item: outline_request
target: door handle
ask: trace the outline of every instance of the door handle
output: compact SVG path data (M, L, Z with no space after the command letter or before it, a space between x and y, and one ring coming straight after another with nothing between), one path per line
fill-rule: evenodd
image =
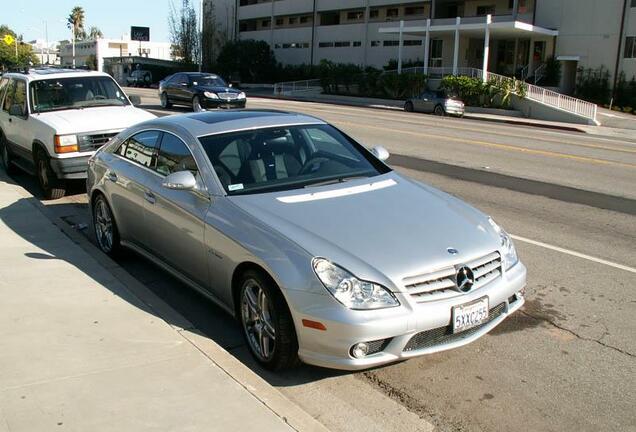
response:
M113 182L117 182L117 180L118 178L116 173L111 171L112 172L107 173L107 179Z
M156 200L156 199L155 195L151 192L150 191L146 191L144 194L144 196L145 200L149 202L151 204L155 204Z

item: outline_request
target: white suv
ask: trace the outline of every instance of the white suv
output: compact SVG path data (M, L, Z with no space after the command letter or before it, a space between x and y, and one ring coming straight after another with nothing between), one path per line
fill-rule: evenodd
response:
M65 180L85 179L88 160L96 150L122 130L143 121L156 117L152 114L132 105L139 102L139 97L128 97L114 80L105 73L47 68L30 70L24 73L11 73L3 75L0 81L0 159L5 170L9 173L17 167L36 175L46 199L60 199L66 192Z

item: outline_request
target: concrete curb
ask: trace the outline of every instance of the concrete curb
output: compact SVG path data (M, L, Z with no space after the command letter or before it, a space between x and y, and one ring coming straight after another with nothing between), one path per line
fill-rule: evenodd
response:
M320 103L343 106L358 107L394 111L403 111L402 107L394 106L389 106L366 104L361 104L352 102L329 100L311 99L307 98L256 94L250 95L248 92L248 97L279 100L286 100L298 102ZM472 120L499 123L547 129L560 130L572 132L587 133L584 129L573 126L569 126L546 123L538 123L529 121L512 119L497 119L485 117L475 116L467 112L464 118Z
M196 348L215 365L221 369L230 377L277 416L295 430L301 432L328 432L327 428L298 406L237 359L212 340L200 334L193 324L166 303L114 261L103 253L87 239L61 219L57 217L41 202L22 187L17 187L18 193L26 199L50 221L55 227L59 229L72 241L79 246L100 265L114 276L129 292L152 310L154 314L162 319L182 337ZM6 174L0 170L0 179L7 180Z

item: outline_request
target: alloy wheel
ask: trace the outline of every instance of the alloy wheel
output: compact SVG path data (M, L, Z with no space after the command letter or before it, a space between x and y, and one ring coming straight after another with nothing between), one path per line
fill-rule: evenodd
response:
M203 111L203 109L201 105L199 97L194 97L193 100L193 111L195 112L199 112Z
M250 279L245 282L242 292L241 307L242 324L252 351L261 361L267 362L271 360L274 356L276 345L276 332L272 313L273 305L266 292L255 279Z
M168 105L167 100L167 95L164 93L162 93L160 97L160 103L162 107L163 108L167 108Z
M103 199L99 199L95 206L95 231L97 240L100 247L105 253L111 252L113 247L113 223L112 216L107 204Z

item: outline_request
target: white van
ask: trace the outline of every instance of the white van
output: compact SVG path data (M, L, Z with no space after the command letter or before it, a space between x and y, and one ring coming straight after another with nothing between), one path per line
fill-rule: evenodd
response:
M115 81L106 73L50 68L28 70L23 73L7 73L0 80L0 161L8 173L18 167L37 176L46 199L60 199L66 192L66 180L85 179L88 160L94 152L122 130L140 122L154 118L153 114L135 107L140 102L138 97L129 98Z

